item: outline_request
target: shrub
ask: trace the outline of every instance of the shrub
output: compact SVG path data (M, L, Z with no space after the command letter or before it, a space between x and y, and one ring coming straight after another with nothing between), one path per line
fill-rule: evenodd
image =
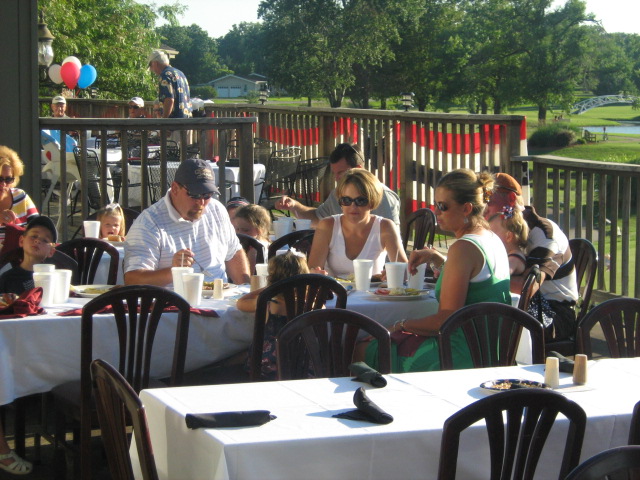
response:
M206 86L194 86L190 88L190 93L192 97L198 97L204 99L212 99L217 98L217 89L212 86L204 85Z
M579 127L563 124L552 124L540 127L530 136L528 142L529 146L538 148L553 147L564 147L576 142L580 131Z

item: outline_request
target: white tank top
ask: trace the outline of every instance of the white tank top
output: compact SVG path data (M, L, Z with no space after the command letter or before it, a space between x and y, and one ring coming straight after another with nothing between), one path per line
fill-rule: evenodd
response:
M332 235L329 246L329 253L327 259L325 268L330 276L344 278L354 273L353 261L347 257L344 237L341 226L341 220L342 214L332 216L334 222ZM359 259L370 259L374 261L373 266L373 274L380 273L384 267L386 256L386 252L382 247L380 231L380 225L382 218L376 215L372 215L374 223L366 242L363 248L356 258Z

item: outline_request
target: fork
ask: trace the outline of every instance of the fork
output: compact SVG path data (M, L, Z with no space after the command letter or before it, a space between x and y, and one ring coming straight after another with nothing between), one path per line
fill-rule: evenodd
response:
M215 275L212 274L206 271L206 269L194 258L196 257L192 257L195 264L201 269L201 273L202 273L206 276L212 278L216 278Z

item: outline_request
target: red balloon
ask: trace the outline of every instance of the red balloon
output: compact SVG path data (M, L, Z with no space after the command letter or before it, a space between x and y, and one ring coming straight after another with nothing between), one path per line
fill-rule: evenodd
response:
M76 87L80 74L80 69L74 62L68 62L61 66L60 74L64 82L69 89L72 89Z

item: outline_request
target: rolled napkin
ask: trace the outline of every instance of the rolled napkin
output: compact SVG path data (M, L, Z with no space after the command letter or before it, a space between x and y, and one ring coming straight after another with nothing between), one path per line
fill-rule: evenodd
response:
M359 387L355 392L353 401L358 410L354 410L333 415L336 418L342 418L359 421L365 421L380 424L388 424L393 422L393 417L384 411L368 398L363 387Z
M26 290L21 294L10 304L1 309L0 310L0 318L8 319L11 318L22 318L26 316L44 314L44 308L40 306L43 291L41 287L37 287L29 290Z
M234 427L257 426L262 425L277 418L275 415L271 415L269 410L255 410L253 411L219 412L214 413L192 414L187 414L185 419L187 427L191 429L204 428L223 428Z
M351 380L368 383L377 388L381 388L387 385L386 379L377 371L369 366L364 362L356 362L349 365L349 369L356 377Z
M570 359L555 351L550 351L547 353L547 357L554 357L559 359L559 371L564 373L568 373L572 374L574 369L574 361Z

